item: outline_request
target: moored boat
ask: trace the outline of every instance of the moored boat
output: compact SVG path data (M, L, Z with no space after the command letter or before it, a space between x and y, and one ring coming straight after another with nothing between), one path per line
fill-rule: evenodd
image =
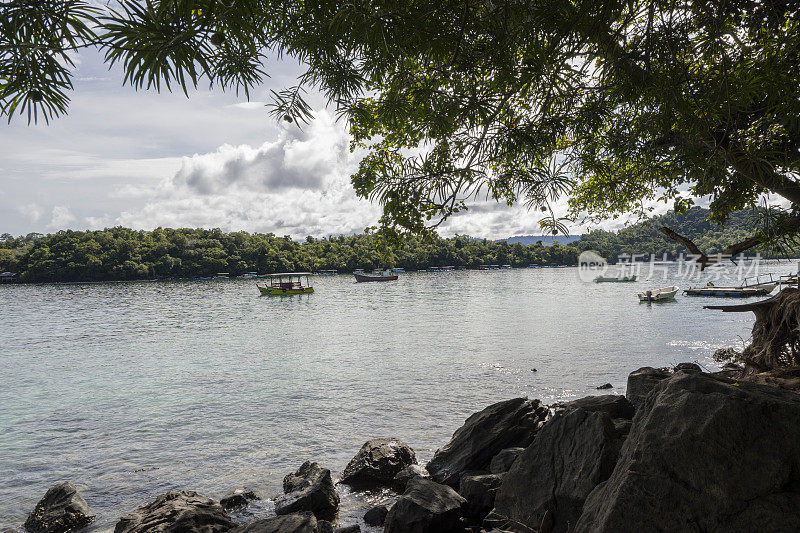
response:
M388 270L379 272L369 274L361 272L354 272L354 276L357 282L372 282L393 281L398 279L398 275L392 273Z
M267 276L270 280L270 284L263 287L256 284L262 296L278 296L313 293L315 289L310 285L308 276L312 273L304 272L296 273L282 273L272 274ZM303 284L303 278L305 278L305 284Z
M610 282L633 282L637 281L637 275L629 275L631 276L611 277L599 276L593 280L597 283Z
M658 289L645 291L638 294L639 300L645 302L656 302L670 300L674 300L675 296L680 289L676 286L670 286Z

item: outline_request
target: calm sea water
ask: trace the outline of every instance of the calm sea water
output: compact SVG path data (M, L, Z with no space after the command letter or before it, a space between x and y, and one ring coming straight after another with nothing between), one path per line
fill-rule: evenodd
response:
M701 310L703 305L720 301L679 296L675 303L639 304L635 292L675 283L682 287L704 284L708 275L692 282L674 279L678 272L671 267L668 279L624 284L581 283L576 268L404 274L394 283L355 284L351 276L313 277L316 294L281 298L260 297L253 280L0 286L0 529L17 530L49 485L66 479L77 483L98 519L90 530L109 530L120 516L169 489L191 489L216 499L235 487L250 486L265 497L279 493L281 478L309 458L331 469L335 478L367 438L396 435L414 448L423 463L471 413L497 401L521 395L552 400L601 393L594 388L609 381L621 395L629 372L644 365L664 366L690 360L715 369L711 355L717 347L741 346L752 328L752 315ZM342 488L344 523L361 515L367 502ZM266 500L235 517L242 521L272 513ZM789 273L798 269L796 261L762 265L762 272ZM386 499L386 494L374 494L368 500Z

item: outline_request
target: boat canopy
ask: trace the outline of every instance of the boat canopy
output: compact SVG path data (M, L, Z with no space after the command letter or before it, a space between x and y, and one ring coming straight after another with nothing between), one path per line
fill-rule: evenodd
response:
M292 273L280 273L270 274L266 275L266 277L271 278L283 277L298 276L308 276L313 275L312 273L308 272L296 272Z

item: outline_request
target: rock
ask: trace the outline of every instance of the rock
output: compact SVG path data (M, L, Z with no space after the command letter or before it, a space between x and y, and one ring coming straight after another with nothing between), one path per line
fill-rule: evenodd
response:
M663 370L650 367L643 367L629 374L627 382L627 386L626 397L636 409L642 404L649 393L659 382L670 377L671 373Z
M397 474L406 467L417 462L414 452L408 445L398 439L390 438L377 438L366 442L355 456L344 469L340 482L356 486L389 486Z
M304 512L274 517L256 521L233 529L228 533L324 533L318 529L318 522L312 512Z
M28 517L24 525L25 529L34 533L61 533L79 529L91 523L95 518L84 499L79 493L76 486L68 481L53 486L45 494Z
M481 411L470 416L454 434L449 443L437 450L427 467L434 480L456 487L461 477L466 472L480 470L488 470L492 458L504 449L512 447L527 447L532 441L537 431L549 414L547 407L537 400L529 400L525 398L516 398L491 405Z
M193 491L171 491L157 497L154 501L138 508L132 512L122 517L114 529L114 533L188 533L192 532L213 533L221 533L227 531L235 526L223 509L217 502L199 495Z
M694 363L683 362L676 365L674 371L680 371L692 373L702 373L702 370L700 366Z
M250 501L256 500L260 499L253 491L245 488L240 488L230 492L222 498L220 500L220 505L227 511L229 511L243 507L248 505Z
M610 389L613 388L613 385L609 383L607 383L597 387L595 388L598 390Z
M285 494L275 499L275 510L277 515L282 515L304 511L311 511L318 519L331 520L337 515L339 501L339 497L331 478L330 470L322 468L316 463L307 461L293 474L287 475L283 481L283 487Z
M511 467L513 463L524 450L522 447L515 447L502 450L492 458L489 469L491 473L496 474L507 472Z
M460 522L460 508L466 501L449 486L443 485L427 479L416 477L410 480L404 493L392 507L387 516L385 522L384 533L438 533L463 532L463 527Z
M509 528L508 521L515 525L521 524L535 531L560 533L567 532L580 516L584 500L596 486L610 476L617 459L622 440L613 423L610 415L604 410L590 411L580 408L565 410L553 417L540 431L531 445L521 454L505 477L497 493L490 523L484 523L485 528L498 526L502 529Z
M331 522L324 520L317 520L317 533L335 533L334 527Z
M410 465L405 468L396 474L392 481L391 488L399 493L404 492L409 480L414 477L420 477L427 478L431 476L425 468L415 464L416 465Z
M702 531L711 533L737 531L800 531L800 396L793 392L756 384L718 379L707 374L678 372L671 378L660 383L640 406L631 431L621 450L618 462L610 478L592 491L585 503L582 515L576 525L576 532Z
M388 508L384 505L380 505L373 507L366 512L363 518L366 524L372 526L380 526L384 524L386 517L388 513Z
M353 524L355 525L343 526L345 527L336 528L333 533L360 533L361 531L361 527L357 524Z
M475 520L479 522L492 510L497 490L500 486L506 473L501 474L475 475L465 475L461 477L458 493L467 501L462 507L462 512L465 517Z
M564 403L558 404L553 406L556 411L564 411L579 408L591 412L605 412L612 418L632 419L635 413L634 407L624 396L618 395L601 395L597 396L590 396Z

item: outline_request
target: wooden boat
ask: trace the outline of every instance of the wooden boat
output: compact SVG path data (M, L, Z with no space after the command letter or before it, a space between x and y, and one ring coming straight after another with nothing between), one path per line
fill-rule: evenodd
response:
M393 281L398 279L398 275L394 274L387 270L387 271L370 274L354 272L354 276L357 282L374 282Z
M694 288L684 290L684 294L688 296L728 297L739 298L768 295L774 288L774 286L768 290L768 288L752 286L750 287L717 287L710 283L706 287Z
M639 300L645 302L656 302L669 300L673 300L676 294L680 289L676 286L671 286L658 289L646 291L638 294Z
M262 296L278 296L313 293L314 289L309 283L308 277L312 274L304 271L297 273L279 273L265 276L270 279L270 284L263 287L256 284ZM302 282L303 277L305 277L305 286Z
M612 282L634 282L638 279L636 275L629 275L631 276L611 277L599 276L593 280L597 283Z

